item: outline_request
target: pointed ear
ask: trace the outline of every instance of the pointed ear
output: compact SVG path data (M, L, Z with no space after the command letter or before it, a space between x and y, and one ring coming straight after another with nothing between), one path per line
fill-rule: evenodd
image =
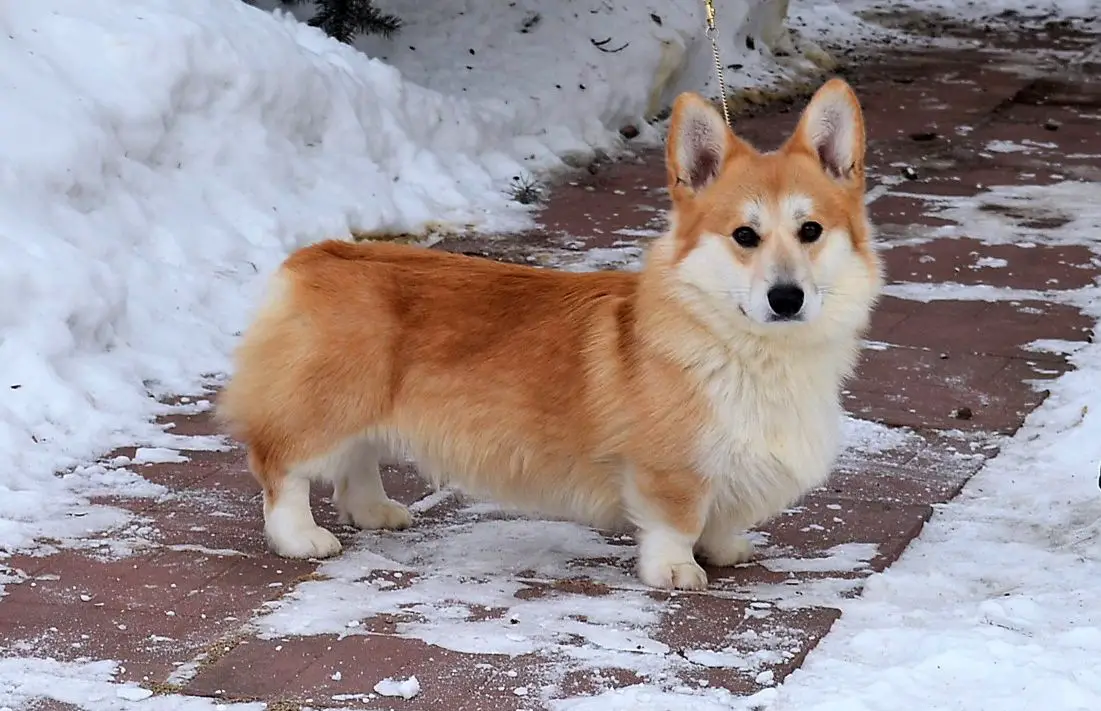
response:
M733 134L718 110L698 94L686 92L678 96L674 103L666 149L666 161L669 187L674 196L688 197L697 193L711 183L720 173L735 147L741 143Z
M835 78L825 83L815 94L806 108L795 131L786 147L807 151L818 159L824 171L833 179L856 186L863 186L865 170L865 130L862 112L858 99L849 85L841 79Z

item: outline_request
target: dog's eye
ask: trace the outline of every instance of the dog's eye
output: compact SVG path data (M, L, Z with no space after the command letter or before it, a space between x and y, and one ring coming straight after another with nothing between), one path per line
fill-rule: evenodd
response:
M821 236L823 232L823 227L818 223L813 221L803 222L799 229L799 239L804 243L812 243L818 240Z
M760 241L760 237L755 230L747 226L740 226L733 233L733 238L737 244L745 248L753 248L759 245Z

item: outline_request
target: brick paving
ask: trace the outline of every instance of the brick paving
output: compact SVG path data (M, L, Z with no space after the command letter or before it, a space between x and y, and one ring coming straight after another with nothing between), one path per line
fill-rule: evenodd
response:
M562 528L429 490L406 464L385 471L388 490L418 513L413 530L397 533L338 532L351 551L329 565L275 558L263 546L259 497L240 450L187 453L188 463L144 465L141 474L172 491L163 498L105 501L135 511L137 524L101 537L135 547L123 558L95 545L4 561L23 576L0 601L0 646L5 655L119 660L120 677L165 693L331 707L461 710L543 708L546 700L639 682L663 686L720 687L745 695L782 680L829 630L844 599L859 593L862 580L893 563L939 503L949 500L1045 395L1041 384L1069 368L1064 356L1028 347L1037 339L1088 340L1093 322L1059 293L1095 284L1101 261L1090 249L1041 238L1074 217L990 200L981 209L1013 220L1028 240L987 227L969 235L943 233L954 221L937 198L977 196L991 186L1053 184L1064 179L1101 181L1101 86L1035 54L1037 48L1077 51L1095 38L1066 29L992 35L954 24L946 29L974 44L953 50L891 50L845 70L866 107L874 200L871 205L894 287L877 311L859 372L845 393L854 439L829 484L756 532L762 543L758 559L738 568L708 571L714 584L707 594L671 594L641 589L633 578L630 538ZM541 217L544 229L520 238L449 238L439 248L564 268L630 267L661 223L663 170L659 153L644 151L638 159L605 166L557 188ZM798 103L773 105L737 121L738 132L765 148L778 143L798 118ZM1019 299L903 298L945 284L1019 289ZM372 698L376 681L415 675L423 688L413 700ZM165 419L180 434L213 434L208 414ZM319 522L337 529L327 506L318 507ZM902 165L917 169L917 180L900 178Z

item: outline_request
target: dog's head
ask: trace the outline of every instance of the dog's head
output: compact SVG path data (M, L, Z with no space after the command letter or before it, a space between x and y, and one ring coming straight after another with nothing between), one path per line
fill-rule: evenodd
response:
M684 93L675 102L667 145L667 170L672 202L673 275L683 299L713 327L723 331L786 334L820 332L831 325L862 329L881 286L880 263L873 246L865 209L865 140L862 110L851 88L839 78L824 83L807 106L795 131L777 151L763 154L735 135L715 107L696 94Z

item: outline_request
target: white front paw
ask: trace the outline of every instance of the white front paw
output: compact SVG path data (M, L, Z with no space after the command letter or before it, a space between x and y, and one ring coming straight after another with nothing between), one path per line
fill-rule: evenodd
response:
M754 553L754 547L751 541L740 535L731 535L713 540L701 541L697 548L700 554L708 564L717 567L729 567L743 563L751 559Z
M708 583L706 572L694 560L674 562L665 560L640 558L638 574L643 583L652 587L667 589L698 590L706 590Z
M313 525L280 530L269 526L267 530L267 537L270 546L275 553L283 557L300 559L317 558L326 558L338 554L342 548L340 541L329 531L319 526Z
M409 527L412 521L410 513L406 507L392 500L387 499L382 501L375 501L354 506L344 506L342 501L337 501L337 507L339 515L339 521L344 524L350 524L364 530L373 529L403 529Z

